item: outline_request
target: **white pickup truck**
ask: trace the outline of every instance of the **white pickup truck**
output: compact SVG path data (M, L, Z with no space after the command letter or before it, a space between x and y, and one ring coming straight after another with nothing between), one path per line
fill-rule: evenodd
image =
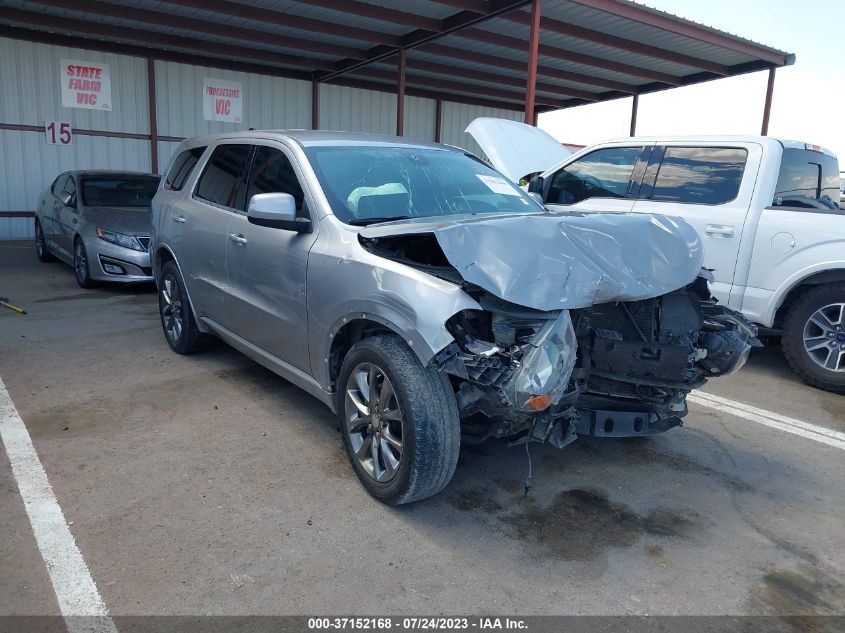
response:
M557 150L546 133L526 125L495 119L477 119L467 128L499 171L515 180L540 172L529 182L529 191L541 196L546 207L554 211L656 213L683 217L700 232L705 248L705 265L713 270L712 292L719 300L759 325L763 334L781 335L782 347L792 369L810 385L845 394L845 209L839 209L839 171L836 156L819 146L758 136L732 136L634 137L605 142L571 154L559 145Z

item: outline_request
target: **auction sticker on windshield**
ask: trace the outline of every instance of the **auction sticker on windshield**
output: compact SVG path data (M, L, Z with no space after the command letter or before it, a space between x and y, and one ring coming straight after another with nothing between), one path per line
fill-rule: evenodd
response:
M521 195L508 182L501 178L482 174L476 174L477 177L494 193L505 195L516 196Z

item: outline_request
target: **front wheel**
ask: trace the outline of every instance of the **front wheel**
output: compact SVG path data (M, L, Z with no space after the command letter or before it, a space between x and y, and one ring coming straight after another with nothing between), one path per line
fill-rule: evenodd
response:
M77 282L80 287L87 289L95 287L95 283L90 276L90 265L84 243L81 238L76 238L74 245L74 269Z
M455 397L448 379L431 367L424 367L406 344L396 336L384 335L366 339L354 345L345 358L339 375L337 408L345 447L351 463L360 481L372 496L389 505L404 504L433 496L446 486L454 474L460 450L460 425Z
M784 320L782 347L792 369L806 382L812 386L836 393L845 393L845 282L816 286L803 294L790 308Z

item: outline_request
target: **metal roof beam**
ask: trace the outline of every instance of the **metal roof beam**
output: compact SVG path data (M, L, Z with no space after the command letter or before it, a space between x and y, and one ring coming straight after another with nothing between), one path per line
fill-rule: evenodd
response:
M523 62L478 52L432 43L419 48L422 52L440 57L469 61L494 68L502 68L525 73L525 62ZM538 65L538 75L574 83L589 85L630 94L638 92L635 86L599 77L562 70L554 67Z
M726 66L698 58L678 53L665 49L575 25L544 16L541 20L541 29L547 31L610 47L660 60L672 62L715 73L724 76L729 72ZM515 11L503 16L507 20L530 27L530 14L520 11Z
M350 47L323 42L312 39L298 38L255 29L245 28L178 15L145 9L133 12L131 20L157 26L177 28L194 32L243 40L247 42L256 42L293 49L342 57L363 58L364 51ZM124 6L96 0L32 0L32 3L103 16L126 19L128 10Z
M397 45L375 47L369 50L364 61L348 59L337 63L333 71L322 75L317 75L319 80L324 81L352 71L397 53L399 48L411 49L433 40L444 35L457 32L489 19L521 7L527 4L531 0L488 0L486 8L486 12L482 14L466 11L459 12L440 21L440 30L435 33L426 30L418 29L401 37Z
M400 37L373 30L360 28L304 17L229 0L159 0L170 4L223 14L233 17L249 19L264 23L269 23L289 28L313 32L317 32L348 39L359 40L381 45L400 46Z
M783 53L707 28L634 3L611 0L570 0L578 4L610 14L712 45L720 47L780 66L787 65L792 62Z
M310 6L316 6L344 13L349 13L385 22L436 32L440 29L440 20L398 10L357 0L294 0Z
M678 85L682 82L675 76L639 67L612 61L547 45L540 44L539 51L540 56L558 59L631 76L644 78L671 85ZM456 36L523 52L527 49L523 39L474 28L468 28L456 33Z
M253 48L244 48L206 40L199 40L150 31L113 26L85 20L79 20L10 8L4 8L3 19L9 22L32 25L38 28L69 32L90 36L96 36L128 41L154 47L166 47L194 51L209 54L266 62L272 65L311 69L332 67L331 62L306 58Z
M481 14L486 13L488 9L488 4L486 0L433 0L436 2L457 8L462 10L471 11Z

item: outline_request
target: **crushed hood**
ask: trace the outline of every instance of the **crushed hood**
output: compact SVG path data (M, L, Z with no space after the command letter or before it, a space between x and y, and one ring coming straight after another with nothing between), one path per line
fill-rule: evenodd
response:
M367 227L359 233L362 238L374 239L407 235L433 234L448 261L465 280L506 301L543 311L582 308L601 303L647 299L681 288L694 280L701 269L703 258L702 244L696 231L682 219L659 215L633 214L544 214L454 218L444 221L428 218L423 221L398 222Z
M472 121L465 131L473 137L497 170L514 182L528 174L546 171L566 158L573 153L547 133L533 126L509 120L483 117Z

